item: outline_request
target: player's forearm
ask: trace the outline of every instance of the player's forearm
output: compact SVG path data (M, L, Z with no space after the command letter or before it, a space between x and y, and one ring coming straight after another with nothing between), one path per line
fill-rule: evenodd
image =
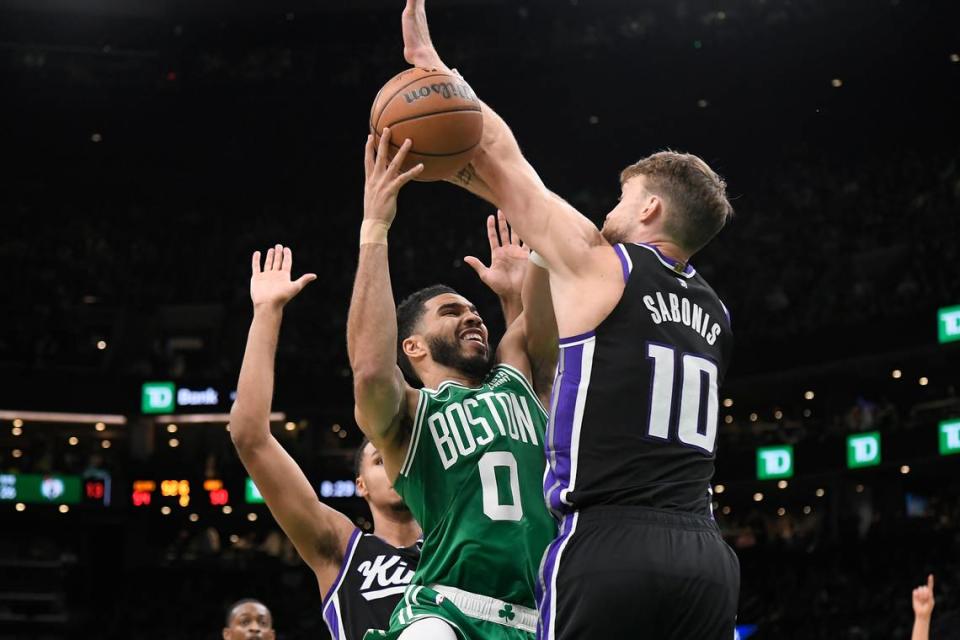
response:
M360 257L348 316L347 331L348 355L355 378L377 378L392 379L396 368L397 340L397 318L389 273L387 245L382 244L365 244L360 246Z
M925 616L915 616L911 639L912 640L929 640L930 618Z
M480 182L490 195L489 200L497 205L503 211L514 230L537 251L542 250L537 245L544 239L549 209L537 204L548 201L550 194L536 172L525 159L513 134L506 122L485 103L481 103L484 121L484 132L480 150L465 170L467 174L461 178L461 182Z
M251 446L268 438L270 434L269 420L274 384L274 363L282 317L282 309L270 307L255 308L249 332L237 388L237 395L230 414L231 419L230 430L232 440L238 448Z
M511 295L507 296L500 296L499 298L505 326L508 327L518 318L523 311L523 301L521 296L517 295Z
M548 270L535 264L530 264L527 270L522 291L522 303L525 312L527 351L531 364L535 390L541 395L548 395L552 384L558 355L558 331L551 294Z

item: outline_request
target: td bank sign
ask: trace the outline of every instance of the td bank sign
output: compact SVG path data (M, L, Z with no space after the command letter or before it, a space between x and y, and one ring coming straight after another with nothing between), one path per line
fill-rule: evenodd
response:
M848 436L847 441L847 454L848 468L857 468L880 465L881 461L881 437L879 432L871 432Z
M757 476L759 480L791 478L794 473L794 463L793 448L790 444L781 446L765 447L757 449Z
M945 343L960 340L960 306L943 308L938 310L938 335L940 343Z
M205 389L192 389L184 387L177 388L173 382L165 381L143 382L141 394L141 409L143 414L159 414L169 412L179 407L216 406L220 401L220 394L214 389L209 387Z

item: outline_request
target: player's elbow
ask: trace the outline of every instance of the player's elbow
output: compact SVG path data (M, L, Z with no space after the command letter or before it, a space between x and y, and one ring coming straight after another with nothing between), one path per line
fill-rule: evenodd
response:
M232 443L238 452L250 451L263 444L270 435L269 417L262 421L244 413L235 403L231 411L228 427Z

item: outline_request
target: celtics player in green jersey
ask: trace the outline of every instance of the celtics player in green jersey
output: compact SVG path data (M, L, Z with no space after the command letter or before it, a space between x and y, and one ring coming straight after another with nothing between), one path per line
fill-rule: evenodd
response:
M542 553L556 533L556 526L544 503L541 486L545 467L543 447L547 415L545 409L557 356L556 328L550 305L546 270L525 265L520 283L508 275L495 252L489 269L472 257L466 260L499 296L521 287L524 309L511 324L493 354L484 322L473 303L442 284L416 292L395 308L388 265L388 231L395 217L398 190L421 171L420 165L402 174L399 169L412 143L405 141L392 161L388 161L389 133L385 130L378 150L368 137L365 156L366 184L359 261L348 320L348 350L354 378L355 414L358 425L382 454L386 473L424 531L421 563L385 631L369 631L366 640L532 640L536 631L535 590ZM505 220L500 216L500 241L526 257L518 242L510 242ZM491 247L496 249L497 223L490 219Z

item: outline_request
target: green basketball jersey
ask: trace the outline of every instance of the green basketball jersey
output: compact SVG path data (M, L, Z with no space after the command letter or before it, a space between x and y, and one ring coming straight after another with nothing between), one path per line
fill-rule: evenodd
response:
M495 366L479 388L471 388L452 382L442 383L437 390L421 389L407 456L394 485L425 532L421 559L412 584L449 586L532 608L536 606L534 594L542 553L556 535L556 524L546 507L541 487L545 468L543 446L547 415L526 378L517 369L503 364Z

